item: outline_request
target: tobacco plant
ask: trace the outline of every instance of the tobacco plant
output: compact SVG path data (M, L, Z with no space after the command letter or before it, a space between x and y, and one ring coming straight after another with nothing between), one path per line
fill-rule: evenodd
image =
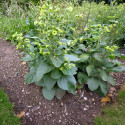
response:
M65 13L58 6L54 5L49 1L46 2L42 2L41 6L38 7L39 12L35 20L27 20L27 24L31 28L30 33L24 36L21 34L16 33L12 36L18 41L17 49L21 49L24 50L25 57L23 57L24 61L28 61L29 69L29 73L26 74L25 79L25 83L34 83L39 86L42 86L42 91L43 95L46 99L51 100L55 95L59 100L65 95L66 91L75 95L76 88L84 87L82 85L87 84L89 89L98 93L105 96L108 91L110 85L115 85L115 82L113 78L110 74L110 72L115 71L125 71L125 67L123 67L121 63L115 59L120 57L125 58L117 52L118 47L115 45L110 45L106 40L106 36L109 35L113 27L117 25L117 22L114 22L114 24L108 25L96 24L91 20L87 20L87 24L85 25L79 30L76 20L80 21L83 16L80 12L73 18L70 17L70 13L72 12L73 8L72 6L65 8Z

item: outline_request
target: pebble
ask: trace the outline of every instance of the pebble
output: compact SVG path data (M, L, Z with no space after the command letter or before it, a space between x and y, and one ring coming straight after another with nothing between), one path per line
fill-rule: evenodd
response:
M29 116L29 112L28 112L24 115Z
M83 110L85 111L89 109L85 108Z
M84 100L87 100L87 97L84 97Z
M63 103L61 101L61 106L63 106Z
M62 120L59 120L59 124L61 121Z

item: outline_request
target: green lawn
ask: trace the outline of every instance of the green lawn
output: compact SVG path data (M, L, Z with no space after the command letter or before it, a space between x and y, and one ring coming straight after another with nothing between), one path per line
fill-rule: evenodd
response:
M0 125L20 125L20 121L19 118L18 118L15 116L14 115L13 105L11 104L7 96L1 88L0 90Z
M103 113L105 113L101 116L96 118L95 121L95 125L125 125L125 89L123 90L121 90L118 94L118 98L116 103L115 104L106 106L103 110Z

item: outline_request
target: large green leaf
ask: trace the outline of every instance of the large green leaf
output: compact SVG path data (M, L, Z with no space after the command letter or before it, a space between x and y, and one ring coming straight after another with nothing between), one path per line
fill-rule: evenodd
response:
M75 94L76 86L70 83L69 86L69 90L67 91L75 95L76 93Z
M62 74L58 69L54 69L51 73L51 78L55 79L59 79L62 75Z
M88 65L86 68L86 69L88 76L91 76L93 72L94 68L94 66L92 65Z
M80 44L78 45L79 49L84 50L85 49L85 45L84 44Z
M21 58L25 61L31 61L35 59L28 54L24 57Z
M111 68L115 65L111 62L104 62L106 63L103 62L104 67L109 68Z
M77 69L77 68L72 66L70 70L68 67L64 67L62 70L63 74L66 75L75 75L77 72L76 73Z
M125 66L119 66L117 67L113 67L111 70L115 72L124 72L125 70Z
M94 53L93 57L97 60L100 61L101 61L100 55L98 53Z
M55 67L60 67L64 61L64 57L62 56L58 56L56 57L52 55L50 55L50 58L52 62Z
M48 100L52 100L54 97L56 90L56 88L52 88L51 90L48 90L45 86L42 90L43 96Z
M81 84L85 84L83 83L87 82L88 77L85 73L80 72L77 74L78 82Z
M123 64L119 61L117 60L112 60L112 64L113 63L119 66Z
M80 55L79 59L80 57L80 62L83 62L89 59L89 54L85 54L85 53L81 55Z
M74 55L65 54L65 56L63 57L68 58L68 61L79 61L80 59Z
M74 77L75 76L62 76L57 82L58 86L62 89L65 90L69 90L70 88L70 84L74 86L76 86L76 81Z
M43 75L49 72L53 69L54 69L54 67L50 65L46 62L42 62L38 67L36 73L36 80L37 82L41 80L43 77Z
M36 78L36 74L37 66L32 66L31 65L30 72L25 75L25 80L23 80L27 83L31 83L35 82Z
M27 83L32 83L33 79L33 78L35 74L31 72L30 72L25 75L25 79L24 82Z
M115 81L113 77L109 75L108 77L108 81L111 85L115 86Z
M87 84L88 82L88 87L91 91L95 91L99 86L100 85L100 81L98 79L94 78L88 78Z
M59 88L56 90L56 94L55 95L57 99L61 100L64 95L65 95L66 91Z
M56 80L51 78L50 75L46 74L48 75L44 75L43 80L45 85L48 90L52 89L56 83Z
M109 89L109 85L106 83L102 81L100 82L100 86L101 92L102 92L105 97Z
M103 79L101 80L107 81L108 79L107 73L102 69L98 69L99 73L99 76Z
M36 85L39 86L46 87L44 82L42 78L39 82L35 82Z

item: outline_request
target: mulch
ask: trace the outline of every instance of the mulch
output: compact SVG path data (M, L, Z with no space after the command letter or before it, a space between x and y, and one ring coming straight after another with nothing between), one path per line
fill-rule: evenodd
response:
M23 63L23 61L20 57L20 51L16 50L15 46L8 42L6 42L1 39L0 40L0 87L4 89L4 90L8 95L10 100L14 105L15 114L18 114L24 110L25 114L22 118L21 123L21 125L93 125L95 116L99 115L101 112L101 97L100 97L96 94L89 91L88 89L78 90L76 96L73 95L68 93L63 97L61 101L54 98L53 100L49 101L44 98L41 91L41 87L38 87L34 84L28 84L24 83L24 77L26 73L28 70L27 64ZM125 72L121 73L117 73L112 74L116 80L116 87L119 88L120 84L124 83L125 81ZM125 53L124 48L121 52ZM83 96L80 95L84 92ZM116 91L115 87L113 90Z

